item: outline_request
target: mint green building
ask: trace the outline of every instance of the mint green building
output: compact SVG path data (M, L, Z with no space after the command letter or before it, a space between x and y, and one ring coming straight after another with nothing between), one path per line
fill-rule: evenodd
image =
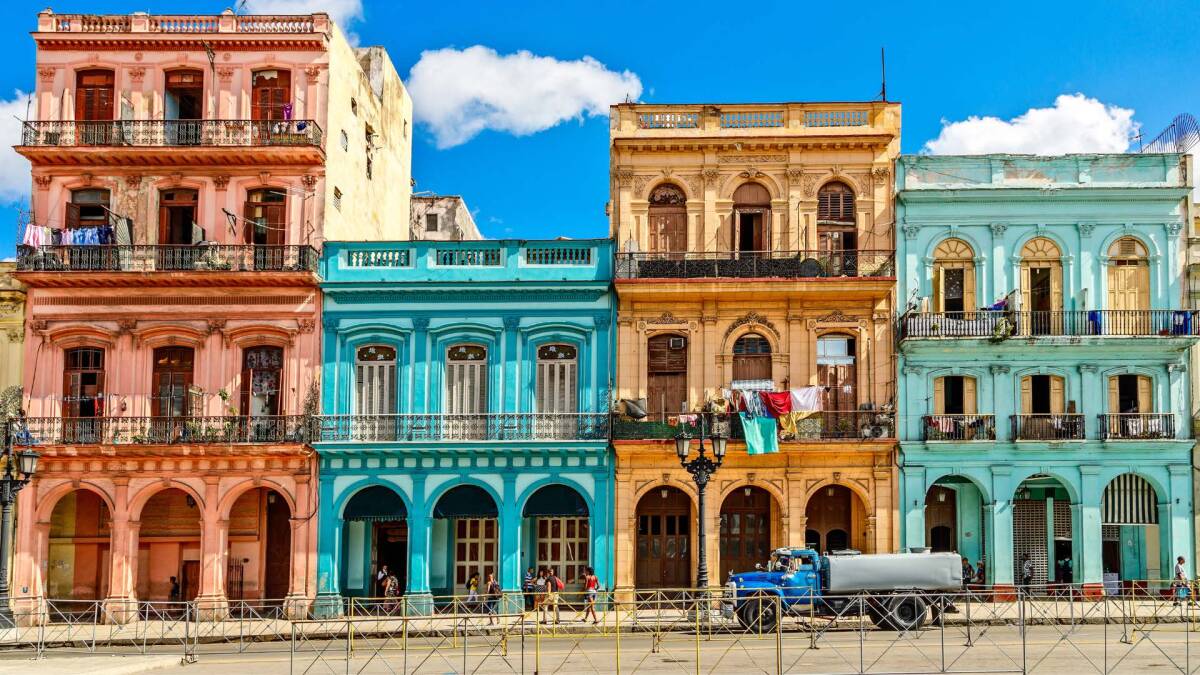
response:
M900 433L901 537L905 545L958 551L974 564L986 562L986 582L997 585L1073 583L1095 588L1171 577L1175 556L1186 556L1190 574L1193 552L1190 399L1187 352L1200 333L1200 318L1183 308L1184 227L1190 191L1188 157L1172 154L1059 156L903 156L897 162L898 350L899 399L904 402Z

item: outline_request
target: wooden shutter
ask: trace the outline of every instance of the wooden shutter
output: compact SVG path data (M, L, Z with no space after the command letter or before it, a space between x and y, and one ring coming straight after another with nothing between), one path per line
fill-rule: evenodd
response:
M945 414L945 377L939 377L934 379L933 396L933 415L941 415Z
M1031 282L1031 268L1029 262L1022 262L1020 270L1020 297L1021 305L1020 309L1024 311L1032 311Z
M80 206L74 203L68 202L65 209L65 226L68 228L76 228L80 227Z
M1021 413L1025 415L1031 414L1032 410L1032 376L1025 376L1021 378Z
M556 361L552 360L539 361L536 387L537 411L544 413L574 413L578 411L577 402L577 361L573 359Z
M243 356L243 368L241 372L240 406L239 411L242 416L250 416L250 402L252 385L251 381L252 377L252 373L251 369L245 366L245 361Z
M945 310L943 303L944 293L944 269L943 265L935 263L934 269L933 288L933 307L935 312L944 312Z
M1059 415L1063 414L1065 406L1065 383L1063 378L1056 376L1049 377L1050 391L1050 412L1055 415Z
M1154 411L1153 400L1152 381L1150 377L1138 374L1137 379L1138 413L1149 413Z
M1112 376L1108 378L1108 414L1114 414L1121 413L1120 407L1119 384L1119 376Z
M1053 311L1065 311L1063 296L1063 270L1062 265L1056 262L1051 267L1051 307Z
M977 414L976 387L976 380L972 377L962 377L963 407L964 414L971 415Z
M963 266L963 306L964 311L969 312L976 310L978 306L976 302L975 271L973 264L967 264Z

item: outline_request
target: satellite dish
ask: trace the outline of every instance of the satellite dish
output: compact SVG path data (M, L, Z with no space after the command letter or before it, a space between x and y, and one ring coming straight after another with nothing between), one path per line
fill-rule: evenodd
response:
M809 258L802 261L799 266L799 275L802 277L824 277L824 269L820 262L813 258Z

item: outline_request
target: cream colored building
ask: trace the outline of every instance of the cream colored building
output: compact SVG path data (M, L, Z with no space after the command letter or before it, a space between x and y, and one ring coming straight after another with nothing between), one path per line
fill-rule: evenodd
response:
M484 238L480 232L469 209L460 195L434 195L413 195L411 203L410 240L430 240L451 241L480 240Z
M681 469L671 440L680 429L679 414L696 410L735 380L765 381L776 391L822 385L824 411L810 418L795 436L779 442L779 453L749 456L735 428L725 463L709 485L706 513L710 583L722 583L728 571L752 567L771 547L809 543L823 550L849 547L871 552L893 551L899 544L896 496L892 315L894 281L893 163L900 146L900 105L876 102L731 105L615 105L611 110L611 230L617 243L618 351L617 399L647 399L650 421L619 420L614 427L616 458L616 578L618 586L687 586L695 583L695 523L696 491L691 477Z
M16 264L12 262L0 262L0 394L12 387L21 385L23 354L25 295L24 286L12 276Z

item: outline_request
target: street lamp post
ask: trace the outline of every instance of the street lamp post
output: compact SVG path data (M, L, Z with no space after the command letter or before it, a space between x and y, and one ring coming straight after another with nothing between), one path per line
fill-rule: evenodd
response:
M697 488L698 502L698 553L697 586L705 592L708 587L708 576L706 540L705 496L707 483L723 462L726 450L727 437L721 433L716 424L708 424L715 419L713 412L699 414L700 430L698 454L695 458L688 459L692 437L685 430L675 437L676 450L682 467L690 474ZM705 440L711 444L712 458L706 457Z
M13 424L22 425L23 417L19 417L5 425L0 425L0 431L3 435L0 457L0 627L12 627L14 623L10 602L8 562L11 554L12 544L12 513L17 493L30 482L36 470L39 454L31 450L13 452L13 433L16 429Z

